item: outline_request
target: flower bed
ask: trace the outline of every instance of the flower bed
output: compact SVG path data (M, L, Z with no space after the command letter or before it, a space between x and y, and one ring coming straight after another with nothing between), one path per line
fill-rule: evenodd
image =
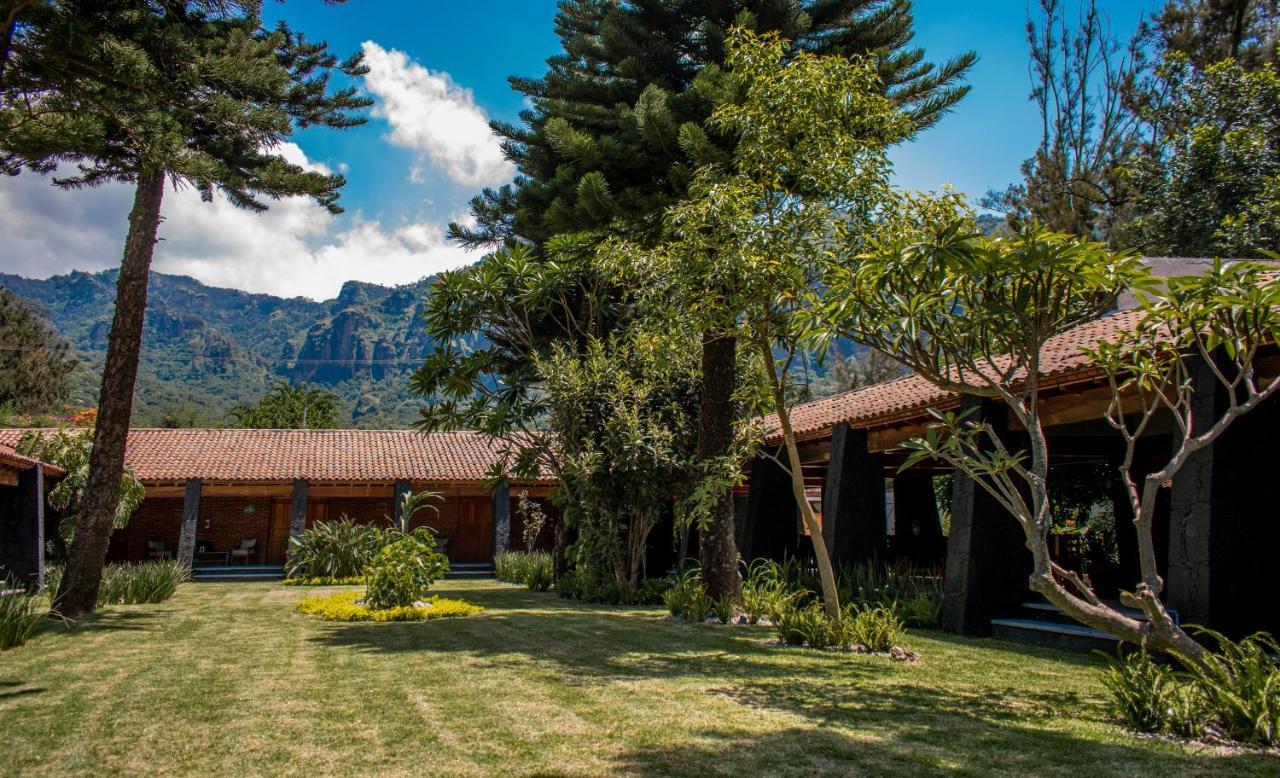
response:
M484 612L482 607L461 600L433 597L410 606L374 610L362 604L364 595L360 592L343 592L327 596L307 598L297 606L298 612L328 621L359 622L371 621L376 622L418 621L445 618L471 616Z
M339 577L319 576L317 577L309 577L287 578L282 581L283 585L290 586L327 586L350 585L365 585L367 580L364 576L350 577Z

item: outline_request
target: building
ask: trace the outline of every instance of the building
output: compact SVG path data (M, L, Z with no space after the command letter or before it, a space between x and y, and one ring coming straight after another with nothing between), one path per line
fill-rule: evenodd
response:
M922 378L913 376L796 406L791 415L813 501L820 503L824 535L837 565L871 558L903 558L944 571L943 626L966 634L1008 633L999 627L1021 621L1029 601L1030 556L1017 522L969 479L927 462L902 472L902 442L923 432L929 423L928 409L972 408L1016 445L1018 427L1003 404L945 392ZM1280 612L1258 600L1256 593L1271 588L1267 572L1280 541L1280 456L1273 442L1280 431L1280 396L1274 396L1234 424L1220 439L1188 460L1163 495L1154 526L1160 570L1166 581L1165 601L1188 623L1206 624L1238 635L1259 629L1280 632ZM1040 412L1047 429L1053 472L1082 467L1100 475L1099 488L1115 517L1117 561L1093 570L1094 587L1106 598L1137 583L1136 534L1118 470L1124 443L1105 418L1111 391L1100 371L1093 367L1083 350L1135 325L1137 313L1121 310L1051 340L1044 349ZM738 537L744 558L809 553L787 475L771 458L757 457L751 464L749 497L739 504ZM1150 428L1140 442L1135 469L1150 473L1168 461L1173 443L1170 422ZM1199 407L1210 409L1221 400L1217 382L1207 375L1196 380ZM1280 355L1271 352L1257 361L1262 375L1280 375ZM950 494L938 500L936 476L953 475ZM781 433L775 431L765 442L771 453L781 455ZM939 508L949 508L949 532L944 533Z
M46 528L46 502L48 491L66 474L61 468L21 455L11 446L0 442L0 584L11 579L30 585L41 585L44 572L44 544Z
M437 490L444 498L415 517L414 526L429 525L437 534L452 563L487 564L519 529L514 507L522 490L535 498L544 498L552 483L546 479L493 489L486 484L500 453L491 440L472 432L423 433L401 430L134 429L128 433L125 460L146 487L146 496L127 526L112 535L108 561L139 561L159 557L190 559L196 566L229 564L232 550L251 544L249 557L235 559L247 564L275 567L284 564L289 539L317 521L345 516L364 522L387 522L395 513L396 500L406 491ZM13 445L23 432L19 430L0 431L0 443Z

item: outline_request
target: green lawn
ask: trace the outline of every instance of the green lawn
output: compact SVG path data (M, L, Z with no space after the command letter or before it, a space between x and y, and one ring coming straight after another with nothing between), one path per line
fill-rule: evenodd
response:
M655 609L589 607L489 582L447 582L438 590L488 607L480 617L424 623L342 625L315 621L293 612L295 602L318 591L264 584L186 584L169 604L112 607L70 629L48 628L24 647L0 654L0 768L7 775L61 775L70 773L534 775L961 774L990 775L1277 774L1280 759L1255 754L1235 756L1136 739L1105 720L1092 657L928 632L909 634L924 663L910 666L878 658L767 648L768 630L672 624Z

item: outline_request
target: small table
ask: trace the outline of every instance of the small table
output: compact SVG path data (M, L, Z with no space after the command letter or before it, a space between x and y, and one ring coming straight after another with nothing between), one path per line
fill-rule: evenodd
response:
M220 560L223 566L229 566L229 552L225 551L204 551L194 553L194 562L216 562Z

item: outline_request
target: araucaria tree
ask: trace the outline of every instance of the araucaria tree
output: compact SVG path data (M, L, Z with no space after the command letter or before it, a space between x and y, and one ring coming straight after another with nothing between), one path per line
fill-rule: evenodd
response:
M788 389L795 357L815 340L814 311L825 293L818 280L836 235L860 231L889 195L887 148L909 132L910 122L883 93L872 59L823 56L796 50L775 35L757 36L741 29L729 36L726 73L706 76L707 90L720 96L708 123L709 131L736 138L733 155L722 163L708 162L692 177L689 198L667 210L667 240L648 253L627 244L614 247L620 262L641 265L640 285L651 291L659 315L668 316L671 307L682 309L700 331L729 333L749 346L762 369L784 437L785 467L790 473L795 499L814 546L828 618L840 618L836 581L822 531L805 494L804 476L788 412ZM736 473L741 463L730 460L716 472Z
M65 398L68 390L68 378L78 362L71 355L71 347L6 289L0 288L0 406L24 412L44 411Z
M85 495L59 600L63 613L73 616L94 609L117 502L139 353L148 278L166 180L195 187L207 199L219 191L234 205L252 210L266 209L262 199L304 194L335 214L343 177L303 169L280 155L279 145L297 127L315 125L343 128L363 121L351 112L370 104L351 87L331 91L328 79L335 70L352 77L365 71L358 55L340 63L322 43L313 43L284 26L264 30L258 1L220 2L213 0L119 0L101 3L32 3L16 8L16 21L7 28L5 67L0 85L0 168L11 174L29 171L54 174L54 184L75 189L119 180L135 186L104 368Z
M1280 382L1266 382L1254 371L1254 357L1280 333L1280 283L1253 266L1219 267L1203 278L1170 280L1167 289L1157 287L1132 255L1110 253L1103 244L1033 229L995 240L972 236L959 209L943 204L921 225L887 225L883 234L826 279L834 294L847 296L857 304L838 301L826 314L852 338L884 350L942 388L1000 402L1025 432L1025 450L1007 440L989 420L964 413L940 413L926 436L910 441L907 465L927 459L945 462L972 478L1018 520L1034 563L1028 586L1074 619L1133 643L1173 654L1187 664L1200 663L1204 649L1178 626L1159 600L1164 586L1157 570L1152 529L1156 493L1193 452L1213 442L1234 420L1280 389ZM1099 599L1082 578L1051 559L1046 535L1051 527L1049 447L1039 409L1042 354L1048 340L1104 313L1123 290L1139 290L1146 300L1137 329L1097 349L1095 362L1110 375L1113 392L1111 420L1122 432L1129 449L1121 474L1128 482L1138 536L1142 579L1121 601L1144 612L1141 620ZM1131 471L1136 441L1158 415L1173 419L1174 455L1163 469L1139 479ZM1193 403L1193 373L1222 384L1229 399L1224 409L1206 414Z
M910 117L916 132L930 126L968 91L959 83L976 58L968 53L938 66L925 62L923 50L912 47L911 0L570 0L562 4L556 27L565 51L549 60L547 75L538 79L512 78L512 85L533 103L518 125L494 124L520 174L514 185L487 191L473 201L474 228L452 227L453 237L469 246L499 246L525 242L540 247L557 234L621 229L630 240L651 246L662 238L662 214L667 207L687 197L695 169L712 157L729 158L736 138L703 132L715 100L693 85L701 73L723 67L729 29L738 24L762 33L773 31L794 42L796 51L839 56L873 55L881 91ZM733 331L706 331L701 346L702 391L698 433L701 457L709 470L732 450L734 438L737 346ZM740 599L731 493L726 486L716 496L709 523L699 537L703 570L710 596ZM453 378L437 372L419 384L425 390L449 386ZM566 298L569 307L557 317L562 320L583 313L576 299ZM500 374L486 378L489 385L516 385ZM534 252L531 262L557 262ZM451 334L460 337L477 334L456 328Z

